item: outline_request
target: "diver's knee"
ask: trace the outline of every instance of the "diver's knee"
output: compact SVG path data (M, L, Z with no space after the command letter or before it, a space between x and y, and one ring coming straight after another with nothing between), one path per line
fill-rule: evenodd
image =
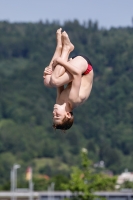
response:
M52 76L51 79L51 85L54 87L59 87L59 83L58 79Z
M46 79L44 79L44 85L47 87L52 87L51 83L50 85L50 80Z

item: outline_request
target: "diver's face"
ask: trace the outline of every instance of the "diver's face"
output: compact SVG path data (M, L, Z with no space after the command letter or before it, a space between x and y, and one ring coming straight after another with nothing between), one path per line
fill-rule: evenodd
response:
M60 124L64 118L67 114L67 113L64 107L57 104L54 105L53 114L53 120L54 124Z

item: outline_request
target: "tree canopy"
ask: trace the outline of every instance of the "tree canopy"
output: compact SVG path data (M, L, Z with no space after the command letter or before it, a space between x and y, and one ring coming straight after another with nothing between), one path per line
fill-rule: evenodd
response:
M93 87L91 94L87 102L79 108L74 110L75 120L73 127L65 134L52 128L52 109L55 101L56 93L55 88L46 88L43 84L43 70L49 63L55 49L56 40L55 39L55 32L61 25L57 22L48 23L48 21L35 23L11 23L4 21L0 21L0 184L4 184L9 178L10 171L11 167L14 163L18 163L22 165L21 173L23 173L28 165L33 166L34 174L46 174L52 176L60 172L65 174L69 174L69 167L80 164L78 157L81 148L84 147L88 149L90 158L94 164L103 159L106 168L110 170L115 174L119 173L126 168L132 171L133 151L133 92L133 27L103 29L99 29L98 23L90 21L86 22L82 25L77 20L65 22L62 26L63 30L67 31L73 44L75 45L75 49L70 56L81 53L89 57L93 65L95 75Z

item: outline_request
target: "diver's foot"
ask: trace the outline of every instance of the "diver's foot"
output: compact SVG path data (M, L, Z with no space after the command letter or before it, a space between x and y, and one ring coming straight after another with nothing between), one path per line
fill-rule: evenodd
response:
M70 52L74 50L74 46L71 42L67 33L64 31L62 34L63 49L64 48L66 49Z
M58 47L62 48L62 37L61 39L62 33L61 34L62 28L58 28L60 29L57 29L56 33L57 45Z

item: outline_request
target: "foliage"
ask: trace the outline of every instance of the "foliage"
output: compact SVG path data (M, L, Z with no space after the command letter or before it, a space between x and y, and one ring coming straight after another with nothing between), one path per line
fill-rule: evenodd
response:
M63 174L59 174L52 177L54 178L51 179L51 183L52 181L55 185L54 189L58 191L60 191L64 190L64 188L63 184L68 184L69 180L69 177Z
M62 25L63 30L66 30L75 46L75 50L70 54L72 55L81 53L87 55L90 59L93 65L95 75L93 87L91 94L87 102L81 107L74 110L75 120L73 127L65 134L52 129L52 108L54 104L55 94L55 88L51 89L44 87L42 77L44 68L48 65L55 49L55 32L60 26L59 22L17 23L11 23L4 21L0 21L0 185L6 184L9 180L11 167L15 162L21 165L20 175L24 174L25 170L28 165L32 166L35 174L45 174L46 170L50 176L55 176L55 174L68 173L71 166L80 165L78 155L83 145L89 150L89 158L95 163L103 160L107 169L112 171L115 175L121 172L126 168L132 171L133 155L133 120L132 116L133 110L133 77L133 27L103 29L99 29L97 22L88 21L81 25L76 19L74 22L68 21ZM42 166L38 166L35 160L39 161L47 157L52 160L51 165L46 163Z
M129 188L127 189L133 189L133 182L129 181L123 181L125 182L121 185L121 189Z
M78 167L73 167L70 180L68 184L63 184L65 189L68 189L73 192L74 199L82 199L87 200L87 199L91 200L96 198L94 193L95 191L106 190L114 190L115 182L116 182L116 178L113 177L113 178L106 176L108 175L100 174L96 174L92 168L90 160L88 159L87 150L83 149L81 153L82 160L81 163L81 169Z
M33 180L34 186L34 190L37 191L43 191L48 189L48 186L50 183L48 179L47 181L44 177L40 178L42 177L35 177Z

